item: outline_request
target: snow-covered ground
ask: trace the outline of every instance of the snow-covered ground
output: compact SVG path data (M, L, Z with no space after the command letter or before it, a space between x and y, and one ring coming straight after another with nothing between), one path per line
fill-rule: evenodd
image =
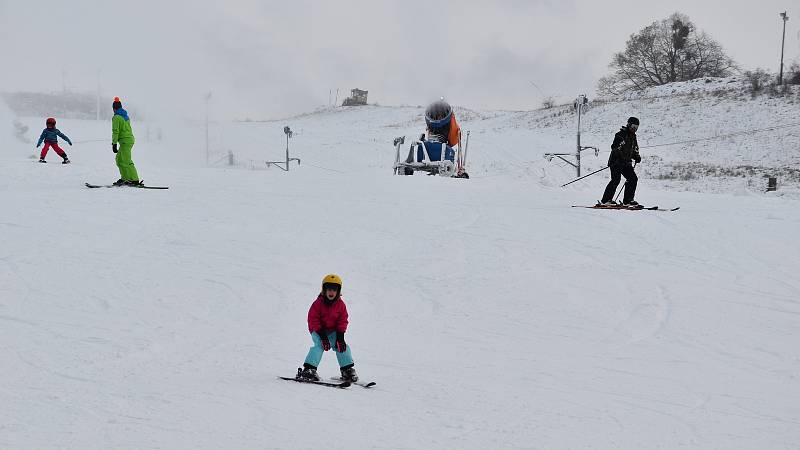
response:
M593 211L569 206L594 203L608 178L604 172L563 189L558 186L574 177L573 169L541 157L545 151L570 151L574 145L574 115L560 111L506 112L458 111L464 130L470 130L470 180L391 176L392 138L421 132L420 107L372 107L324 111L283 121L211 124L211 167L207 169L203 124L133 124L138 139L133 158L146 184L169 184L170 190L85 189L83 182L112 182L118 177L108 143L109 123L60 119L58 127L77 143L67 149L74 164L36 164L32 144L19 142L10 132L0 137L0 378L0 448L150 449L247 448L524 448L547 449L609 448L796 449L800 440L800 226L800 201L790 186L768 195L735 180L691 179L676 185L642 176L638 197L643 203L682 207L678 212ZM583 142L603 149L599 157L585 155L584 173L603 166L612 134L630 114L642 117L640 143L644 146L797 121L783 100L716 100L710 95L680 107L681 98L595 105L585 116ZM340 273L352 322L347 335L362 379L378 381L377 388L338 390L281 381L276 376L294 374L311 343L304 320L324 274ZM643 167L704 160L722 166L736 158L769 166L798 160L798 128L747 136L703 153L698 145L644 149ZM261 164L285 156L284 124L295 129L290 155L303 160L287 173ZM338 373L334 356L326 353L319 371L328 377ZM27 138L37 138L44 118L19 118L30 127ZM232 151L238 164L226 167L225 152Z

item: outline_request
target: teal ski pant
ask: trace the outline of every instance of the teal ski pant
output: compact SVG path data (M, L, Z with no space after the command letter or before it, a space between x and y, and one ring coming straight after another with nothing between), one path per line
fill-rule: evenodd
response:
M316 332L312 332L311 337L314 344L309 350L304 362L318 368L324 352L324 350L322 346L321 339ZM345 352L338 352L335 347L336 335L335 331L328 334L329 341L331 344L331 350L335 352L339 366L344 367L353 364L353 359L351 353L351 348L348 343Z

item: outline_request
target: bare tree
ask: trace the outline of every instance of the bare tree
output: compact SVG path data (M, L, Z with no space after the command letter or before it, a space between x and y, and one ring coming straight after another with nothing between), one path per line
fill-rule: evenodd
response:
M729 76L736 67L734 61L727 56L720 45L704 32L698 31L688 17L679 13L675 13L669 17L659 22L655 22L630 37L623 52L616 53L609 66L612 70L611 74L599 80L598 89L601 94L617 94L628 89L640 90L652 86L661 85L677 81L684 81L707 76L718 77Z
M786 82L788 84L800 84L800 60L793 62L787 73Z

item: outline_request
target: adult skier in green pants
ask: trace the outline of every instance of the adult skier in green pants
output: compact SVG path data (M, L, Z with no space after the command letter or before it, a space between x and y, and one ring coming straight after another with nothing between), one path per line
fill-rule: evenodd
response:
M123 109L119 97L115 97L112 106L114 113L112 120L112 150L116 155L116 164L119 169L121 178L112 184L118 186L135 186L142 185L142 181L140 180L131 155L135 140L127 111Z

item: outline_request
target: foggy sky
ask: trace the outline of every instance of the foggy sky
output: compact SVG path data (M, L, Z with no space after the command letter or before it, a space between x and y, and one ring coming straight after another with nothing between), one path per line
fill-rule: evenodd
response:
M54 92L65 89L95 92L99 88L108 107L114 95L152 116L203 117L205 93L213 92L208 102L212 119L284 117L329 104L329 91L339 89L339 102L354 87L370 90L369 101L387 105L421 105L441 96L458 105L484 109L531 109L540 107L545 95L566 102L582 92L593 96L598 78L608 73L608 64L614 52L622 51L628 36L676 11L686 14L698 27L711 35L744 70L761 67L778 72L782 24L778 12L788 11L785 64L800 58L800 8L795 1L631 1L469 0L453 1L307 0L279 1L229 0L224 2L204 0L110 2L95 0L55 1L0 0L0 91Z

